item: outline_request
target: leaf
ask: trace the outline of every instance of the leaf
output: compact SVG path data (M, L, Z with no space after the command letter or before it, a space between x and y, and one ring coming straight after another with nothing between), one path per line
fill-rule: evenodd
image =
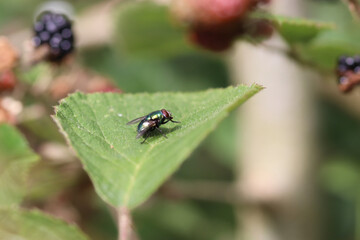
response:
M322 168L320 176L325 188L336 194L337 194L351 198L359 194L358 187L360 180L359 170L357 166L353 163L347 160L342 158L338 159L334 158L335 159L325 164L326 165Z
M38 156L32 152L32 151L28 146L24 138L11 126L4 124L0 124L0 194L0 207L11 206L19 204L26 192L26 187L27 173L30 167L38 160Z
M126 92L141 92L145 91L149 92L170 91L183 91L190 90L194 91L203 89L228 86L229 79L225 64L222 59L197 53L178 56L168 59L130 58L123 58L121 55L109 48L101 48L85 51L83 57L84 61L88 67L112 78L119 87Z
M117 41L114 42L119 45L123 53L134 56L159 57L166 57L181 54L187 51L194 51L186 41L183 33L180 28L176 28L171 21L171 16L167 7L147 1L141 3L137 2L129 3L121 6L117 21Z
M199 144L231 111L260 90L260 86L254 85L250 87L245 86L231 87L224 89L215 89L201 92L185 93L129 94L86 94L76 93L62 100L56 111L56 120L82 161L94 184L97 192L106 202L114 206L133 208L145 201L179 166ZM150 112L162 108L168 109L173 112L175 120L181 121L181 124L170 123L161 127L168 136L168 140L156 132L144 144L140 144L141 139L135 139L136 133L136 125L126 125L127 122Z
M54 162L48 161L43 161L31 169L31 179L28 180L29 189L26 196L26 201L41 201L50 199L55 196L60 194L68 189L71 189L76 183L79 177L79 172L72 170L64 169L64 164L54 164Z
M334 72L334 69L336 69L337 61L338 58L343 55L347 55L351 56L355 55L360 54L360 47L353 44L341 42L321 42L319 43L312 43L303 47L297 49L298 54L301 59L312 64L312 66L316 66L324 70Z
M285 17L286 16L281 16L266 14L260 14L254 16L264 18L269 20L273 23L280 34L289 44L300 43L306 43L310 41L316 37L321 32L326 30L330 30L335 28L335 24L314 21L305 19Z
M18 71L18 74L22 77L19 77L20 80L30 85L32 85L34 84L41 79L48 78L53 75L52 72L51 65L50 65L47 63L40 63L38 64L37 64L30 69L26 71Z
M45 239L48 240L84 240L88 239L83 233L74 226L69 225L62 221L46 215L38 211L30 211L16 210L13 209L9 210L0 210L0 239L33 240Z
M40 118L32 119L27 120L22 122L20 126L33 134L37 137L42 140L59 142L63 142L64 141L61 135L58 131L57 127L54 123L49 115L45 115Z

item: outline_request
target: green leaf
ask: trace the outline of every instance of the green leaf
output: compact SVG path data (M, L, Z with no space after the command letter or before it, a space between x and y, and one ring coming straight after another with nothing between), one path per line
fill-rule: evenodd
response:
M191 49L185 38L183 33L180 28L176 28L171 21L171 17L169 13L168 7L157 4L147 1L141 3L137 2L129 3L121 6L117 21L117 39L115 43L120 45L121 52L132 56L153 57L167 57L182 54L186 51L190 51Z
M38 160L38 156L32 152L32 151L28 146L25 140L15 128L5 124L0 124L0 207L12 206L20 203L26 192L26 187L27 173L30 167Z
M35 119L30 119L22 122L20 126L33 134L42 140L60 142L64 142L63 138L59 132L57 127L54 123L49 115L45 115L45 116Z
M39 239L54 240L84 240L89 239L74 226L68 224L62 221L46 215L40 212L36 211L28 211L16 210L12 209L10 210L0 210L0 239L39 240Z
M39 63L29 69L30 70L24 71L19 71L16 73L20 75L19 79L24 82L30 85L32 85L36 83L38 81L43 78L48 78L53 75L51 65L47 63Z
M60 194L68 189L73 187L76 183L79 177L79 171L72 171L64 170L64 164L54 164L54 162L48 161L42 161L41 164L38 164L31 169L31 177L28 182L29 188L26 197L26 201L41 201L50 199L55 196Z
M325 187L332 192L339 195L344 196L351 198L359 194L358 187L360 180L359 169L355 164L347 160L342 158L338 159L335 159L326 164L321 170L321 179Z
M185 93L125 94L86 94L76 93L62 100L56 111L56 119L83 163L93 182L97 193L108 203L117 207L121 206L133 208L145 201L179 166L199 144L231 111L260 90L260 86L254 85L250 87L246 86L231 87L224 89L214 89L201 92ZM125 125L130 120L145 115L150 112L162 108L168 109L173 112L175 120L181 121L181 125L170 123L161 127L168 136L168 140L156 132L144 144L140 144L141 139L135 139L136 133L136 125Z
M315 66L328 71L334 72L334 69L336 69L337 60L340 56L345 55L351 55L349 56L360 54L360 46L348 43L342 42L321 42L319 43L312 43L297 49L297 53L301 59Z
M228 86L229 78L225 63L221 59L214 56L210 56L197 53L186 55L177 56L170 59L128 58L124 58L117 52L109 48L99 48L85 51L83 58L88 67L112 78L117 85L126 92L138 92L181 91L186 91L190 90L195 91L212 87L212 88Z
M286 16L268 15L260 16L269 20L273 23L280 34L289 44L300 43L306 43L310 41L316 37L321 32L326 30L330 30L335 28L335 24L314 21L305 19L285 17Z

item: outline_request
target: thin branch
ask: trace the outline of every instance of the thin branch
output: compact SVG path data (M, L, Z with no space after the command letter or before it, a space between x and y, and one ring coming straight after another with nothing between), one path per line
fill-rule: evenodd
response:
M130 211L125 207L122 207L118 209L118 229L119 233L118 236L118 240L138 240L138 239L135 232L133 228L133 224Z
M206 200L207 201L223 202L231 204L238 204L240 200L238 195L235 190L234 186L230 183L226 182L204 181L188 181L190 182L182 181L171 181L163 186L160 192L164 195L170 198Z
M351 13L354 19L357 19L355 20L360 21L360 6L357 0L343 0L346 5L348 6L349 10Z

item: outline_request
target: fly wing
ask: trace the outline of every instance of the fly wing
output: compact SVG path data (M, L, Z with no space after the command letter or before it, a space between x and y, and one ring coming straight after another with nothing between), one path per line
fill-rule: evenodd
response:
M127 123L127 125L129 125L137 123L143 120L143 118L144 120L146 116L143 116L132 120Z
M136 134L136 139L140 138L140 137L144 136L145 133L149 131L147 130L151 129L148 127L146 128L145 128L138 132L137 136Z
M154 127L156 126L156 122L154 121L149 121L149 124L140 131L139 130L137 136L136 134L136 139L140 138L141 137Z

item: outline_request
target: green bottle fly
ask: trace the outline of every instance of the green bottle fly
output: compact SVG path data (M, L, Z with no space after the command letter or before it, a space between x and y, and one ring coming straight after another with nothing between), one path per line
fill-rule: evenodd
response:
M141 143L144 143L148 136L148 133L155 130L155 129L159 131L165 138L167 138L165 134L158 128L163 124L165 124L170 121L174 123L181 123L173 120L172 113L164 109L162 109L150 113L147 115L134 119L131 121L127 123L127 125L134 124L139 122L137 129L138 134L137 132L136 138L139 138L143 136L145 138L143 142Z

